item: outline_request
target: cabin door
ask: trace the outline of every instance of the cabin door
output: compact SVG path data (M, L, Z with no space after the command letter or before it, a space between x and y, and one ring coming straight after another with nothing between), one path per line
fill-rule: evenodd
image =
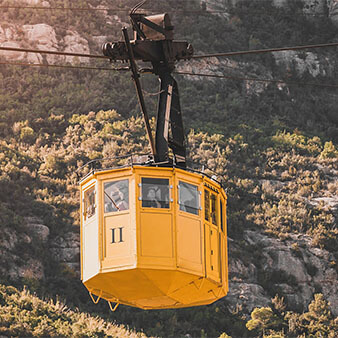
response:
M183 176L181 177L178 173L177 178L177 208L176 227L177 249L177 267L184 270L202 275L203 275L203 248L202 237L203 231L201 219L201 192L198 181L189 181Z
M138 240L139 260L139 264L150 268L163 267L175 267L174 241L173 230L173 185L172 178L163 176L153 177L145 176L141 177L138 186L138 191L139 229Z

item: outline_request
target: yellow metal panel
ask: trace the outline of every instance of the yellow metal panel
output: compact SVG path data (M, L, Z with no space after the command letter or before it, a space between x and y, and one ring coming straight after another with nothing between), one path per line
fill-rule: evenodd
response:
M220 280L220 261L219 238L219 234L216 228L211 226L210 230L210 234L211 250L210 254L211 260L211 266L212 274L215 278L216 282Z
M192 305L193 303L200 302L199 305L208 304L218 299L216 295L209 291L215 289L219 286L208 279L195 277L192 281L178 289L169 294L169 296L179 301L186 306Z
M138 267L144 267L158 269L165 267L173 268L176 266L175 255L175 246L173 208L173 203L169 200L169 209L163 208L148 208L142 207L141 192L141 188L138 184L142 183L142 178L169 179L169 186L172 186L172 169L162 168L147 168L141 167L135 169L137 176L136 182L137 188L137 196L136 194L137 203L136 210L138 222ZM170 198L173 198L173 188L169 189Z
M95 175L98 179L103 180L118 179L116 178L122 179L131 175L133 169L131 168L121 168L119 169L115 169L100 171L95 173Z
M200 192L202 192L203 188L201 176L196 174L187 172L179 169L175 169L175 187L177 191L175 195L176 217L176 228L177 250L177 266L182 271L192 272L197 275L201 276L205 274L204 243L203 214L202 210L198 210L198 215L192 214L180 209L179 200L180 202L178 185L182 182L191 184L197 187L198 191L198 203L200 207L202 202Z
M161 265L167 265L169 258L172 266L172 259L174 259L174 252L172 214L157 212L153 212L142 212L140 215L140 252L141 258L150 258L150 262Z
M199 274L203 273L202 239L202 235L201 222L200 217L195 217L183 214L183 212L177 215L176 224L177 222L177 234L176 232L177 240L177 267L185 269L190 270Z
M106 215L104 218L103 245L103 255L102 268L105 269L109 268L114 267L114 268L130 264L136 264L135 258L132 251L132 245L133 239L131 235L130 213L129 212L118 212L111 215Z
M136 245L135 202L135 187L134 180L130 179L132 171L129 167L126 169L110 170L98 173L98 177L100 181L99 187L101 188L100 193L100 199L101 225L100 230L101 242L101 264L103 271L114 271L124 269L129 265L131 269L136 266ZM120 181L128 179L129 193L128 191L129 201L129 209L125 211L106 213L105 212L104 184L108 182Z
M131 269L127 270L113 272L101 273L90 280L85 284L88 289L92 289L101 290L112 295L118 299L123 303L135 302L135 300L155 297L158 296L164 296L165 294L155 286L153 282L138 269Z
M155 297L155 296L148 298L144 299L140 299L135 302L137 306L146 309L170 308L174 308L177 303L177 301L165 295L166 296L159 296Z
M179 289L192 282L196 277L189 273L185 273L180 271L170 270L148 269L141 269L142 273L147 276L149 280L151 280L154 285L164 293L168 295L173 292Z
M96 295L108 300L113 300L123 304L135 306L146 309L173 308L210 304L225 295L224 291L219 284L202 277L197 277L190 274L171 270L129 269L129 270L106 273L99 274L84 283L88 290ZM161 290L164 281L167 285L171 284L170 288L166 290Z
M219 266L220 262L219 249L219 241L217 228L211 225L206 223L205 226L205 238L206 244L205 248L206 248L205 254L206 262L206 267L207 277L212 279L220 283L220 271Z

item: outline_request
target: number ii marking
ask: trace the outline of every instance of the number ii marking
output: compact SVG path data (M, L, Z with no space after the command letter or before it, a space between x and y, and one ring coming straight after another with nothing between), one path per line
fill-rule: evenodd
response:
M120 228L111 228L112 234L112 239L111 244L124 242L123 239L123 227L118 227ZM119 240L118 242L117 239L116 233L118 234Z

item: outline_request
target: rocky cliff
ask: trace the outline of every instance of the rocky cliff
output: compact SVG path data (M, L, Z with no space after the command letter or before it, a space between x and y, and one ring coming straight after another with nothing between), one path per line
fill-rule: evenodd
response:
M313 297L314 293L321 292L330 303L333 314L338 316L337 275L335 257L326 250L315 248L311 245L311 240L308 236L300 235L294 235L283 241L269 237L261 232L248 230L244 234L244 242L240 247L234 240L229 240L230 291L225 301L233 307L240 303L246 311L251 312L258 304L263 307L271 304L271 299L276 291L283 295L289 307L300 312L305 310ZM247 253L252 252L252 256L243 257L243 244Z

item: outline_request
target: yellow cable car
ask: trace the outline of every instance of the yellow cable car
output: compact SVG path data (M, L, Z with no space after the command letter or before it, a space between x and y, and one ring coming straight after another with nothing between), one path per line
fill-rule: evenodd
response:
M109 303L124 304L146 309L176 308L209 304L225 296L228 291L227 242L226 225L226 195L220 184L205 175L186 168L186 154L183 125L177 84L171 75L176 61L190 59L194 49L186 42L173 40L173 29L168 14L148 16L136 12L138 5L130 13L135 40L130 41L127 30L123 29L124 41L104 44L103 53L112 60L128 61L132 72L152 152L152 160L143 165L131 165L127 167L93 171L80 182L81 198L81 270L82 280L95 303L101 298L106 299ZM153 68L145 70L160 76L160 88L155 141L153 138L139 78L140 74L135 60L151 62ZM168 156L170 147L173 157Z
M89 292L110 302L120 303L146 309L173 308L209 304L226 295L228 290L226 215L226 194L218 183L204 175L175 168L140 166L132 166L127 168L106 170L93 172L81 181L81 193L82 201L81 244L82 280Z

